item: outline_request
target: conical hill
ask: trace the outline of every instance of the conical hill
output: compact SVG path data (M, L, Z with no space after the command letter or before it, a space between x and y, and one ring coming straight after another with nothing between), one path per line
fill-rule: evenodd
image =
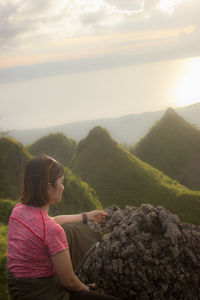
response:
M141 160L124 149L112 139L106 130L99 127L95 127L84 140L79 143L77 152L72 162L71 167L74 173L81 177L85 181L89 183L95 190L100 201L104 207L109 205L116 204L123 208L126 205L139 205L143 203L149 203L155 205L162 205L173 212L178 214L183 220L196 223L200 223L200 192L194 192L181 185L176 181L170 178Z
M68 166L75 152L76 148L76 142L68 137L62 133L52 133L48 135L41 138L32 144L27 147L28 151L34 156L38 156L42 154L45 154L50 156L54 158L59 161L59 162L65 166Z
M162 171L166 174L192 189L200 190L200 131L187 122L172 109L168 109L163 117L135 147L132 152L134 154L141 159Z
M18 199L21 189L23 178L23 174L25 166L30 157L30 154L28 154L23 145L11 138L5 137L0 138L0 198L9 198L13 200Z

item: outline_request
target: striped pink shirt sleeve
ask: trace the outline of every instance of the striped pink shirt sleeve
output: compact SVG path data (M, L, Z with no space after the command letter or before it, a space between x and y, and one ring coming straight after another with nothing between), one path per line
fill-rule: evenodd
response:
M45 244L47 245L49 254L52 256L58 252L68 249L68 245L65 233L63 228L58 224L56 224L54 223L53 226L47 226L46 231ZM53 222L55 221L51 221Z

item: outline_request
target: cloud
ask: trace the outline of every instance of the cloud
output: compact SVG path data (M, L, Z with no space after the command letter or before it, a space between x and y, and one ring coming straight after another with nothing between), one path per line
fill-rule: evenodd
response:
M41 19L41 15L49 11L50 3L53 1L37 1L39 0L29 1L15 0L11 2L2 0L0 2L0 44L3 48L7 50L11 47L23 44L32 38L35 33L40 31Z
M162 27L177 23L175 17L169 17L169 14L163 11L163 0L138 0L134 1L126 0L98 0L94 1L88 0L48 0L44 1L36 0L13 0L12 2L4 0L0 0L0 17L1 15L0 27L1 45L7 46L15 41L16 45L26 43L35 37L42 37L46 40L60 37L64 38L75 36L95 35L97 30L98 34L107 30L119 30L121 25L123 29L147 30L150 28L155 28L158 24ZM181 11L183 23L188 19L187 13L189 8L190 19L194 12L194 7L199 8L198 0L191 0L190 6L186 0L182 0L176 8ZM168 9L172 10L174 1L168 1ZM184 11L184 6L187 9Z
M96 34L96 29L104 31L111 28L115 31L115 27L125 22L132 23L139 15L142 21L144 15L156 6L159 2L158 0L136 1L136 5L132 6L126 1L126 5L121 1L114 1L98 0L94 1L88 0L57 0L48 0L44 1L36 0L15 0L11 3L7 0L0 0L0 17L1 15L0 27L1 45L6 47L15 42L16 45L26 43L36 36L42 36L47 39L62 37L82 36Z
M117 8L121 10L130 10L128 11L135 10L139 10L141 9L142 1L140 0L131 1L129 0L105 0L106 3L113 5Z
M200 35L200 28L196 28L192 33L183 32L179 34L176 33L172 38L170 37L171 33L166 33L166 37L162 39L154 38L145 39L138 42L138 40L132 41L127 42L128 46L124 46L123 42L120 43L117 38L115 47L111 53L106 53L93 56L67 60L56 62L50 62L37 64L30 66L20 66L8 68L0 68L0 84L11 82L16 82L40 78L69 74L90 72L98 70L110 69L115 68L161 61L177 59L188 57L197 56L199 55L199 43L195 36Z
M23 59L30 64L36 64L35 66L1 69L0 74L1 83L24 78L32 79L36 76L45 76L53 74L53 67L56 75L66 72L79 72L88 71L95 68L106 68L125 65L130 64L143 63L158 60L174 59L199 55L200 31L200 20L199 16L200 6L200 0L173 0L169 1L159 0L80 0L15 0L11 1L5 0L0 0L0 36L1 54L0 65L6 65L5 61L20 61L23 65ZM88 69L85 64L90 65ZM50 62L53 57L54 62Z

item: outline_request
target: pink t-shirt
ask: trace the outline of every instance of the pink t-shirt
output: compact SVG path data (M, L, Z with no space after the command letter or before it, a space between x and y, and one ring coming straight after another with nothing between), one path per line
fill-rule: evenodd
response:
M14 208L10 217L8 231L8 241L7 264L8 271L12 273L16 277L29 277L33 278L40 277L48 277L54 275L55 271L51 261L51 256L63 250L68 249L68 245L64 229L60 225L55 223L41 208L24 205L19 203Z

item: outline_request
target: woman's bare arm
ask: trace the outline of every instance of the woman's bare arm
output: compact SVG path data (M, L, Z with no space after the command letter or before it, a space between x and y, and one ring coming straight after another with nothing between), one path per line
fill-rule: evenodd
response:
M56 223L61 225L65 224L82 222L82 214L76 214L74 215L59 215L51 218L56 222Z
M57 253L51 257L52 262L56 273L62 284L70 291L89 291L89 290L88 286L87 286L81 282L75 274L72 265L69 250L67 249Z
M61 225L66 224L78 222L82 222L83 221L82 216L82 214L76 214L74 215L59 215L51 218L55 221L53 222L55 222ZM86 215L87 215L88 221L98 222L102 222L108 214L106 212L99 210L92 210L94 211L87 212Z

